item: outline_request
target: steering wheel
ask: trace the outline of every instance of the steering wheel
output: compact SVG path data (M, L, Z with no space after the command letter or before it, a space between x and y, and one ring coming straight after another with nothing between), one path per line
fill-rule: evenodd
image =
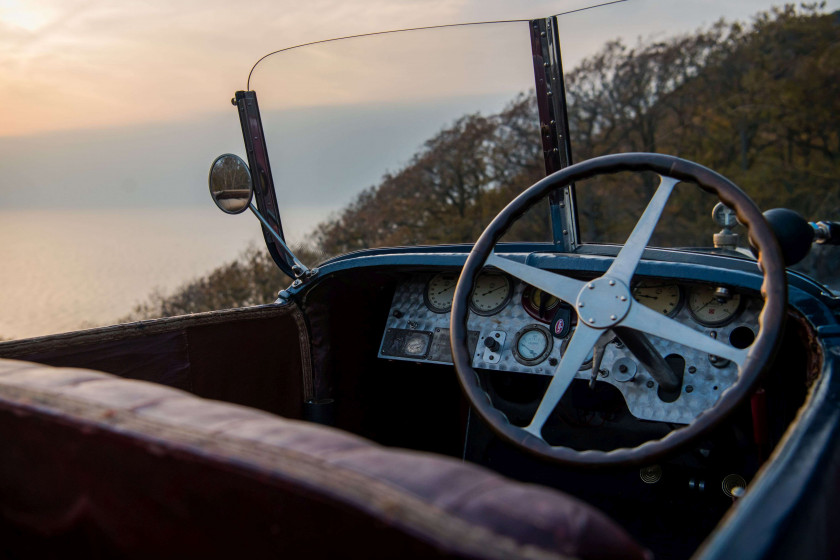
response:
M786 304L786 281L783 259L776 239L755 203L728 179L701 165L671 156L646 153L627 153L594 158L563 169L536 183L516 198L495 217L476 242L461 273L453 299L450 336L454 363L460 384L473 407L498 435L512 443L539 456L562 463L580 465L624 465L648 463L693 441L717 425L750 394L765 365L770 362L781 334ZM544 425L599 339L606 329L637 330L733 361L739 368L738 378L720 397L714 406L697 416L692 423L670 432L661 439L648 441L638 446L607 451L576 449L548 444L541 434ZM675 185L681 181L694 183L704 190L714 194L735 212L740 222L746 226L763 275L762 294L764 305L759 318L759 331L752 345L739 350L634 301L630 287L631 279ZM484 266L495 267L572 305L578 314L577 326L530 424L523 428L511 424L503 413L494 407L472 366L467 343L468 302L478 276ZM651 171L660 175L660 184L625 244L606 272L599 278L583 281L533 267L495 254L494 247L513 222L552 191L583 179L623 171Z

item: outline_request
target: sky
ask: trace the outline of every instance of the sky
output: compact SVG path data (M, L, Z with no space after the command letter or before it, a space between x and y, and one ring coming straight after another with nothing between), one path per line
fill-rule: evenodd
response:
M78 238L88 245L112 235L119 220L104 220L105 213L144 209L177 221L178 209L193 212L183 224L194 234L185 250L208 255L189 266L196 276L235 256L230 247L259 238L259 228L251 215L223 216L212 206L207 189L207 172L215 156L228 152L244 155L238 116L229 101L236 90L244 89L252 63L268 52L305 42L390 29L480 21L542 17L591 5L592 0L252 0L246 3L216 0L0 0L0 187L0 220L6 219L0 250L36 236L25 227L40 227L32 211L78 212L89 223L103 215L103 229ZM630 42L645 33L651 18L642 14L654 0L634 0L560 19L566 67L598 48L595 38L623 36ZM672 0L660 2L654 23L677 34L711 24L725 8L735 17L746 18L773 3L769 0ZM319 215L312 207L284 212L285 192L279 192L284 228L293 241L303 239ZM189 279L184 270L168 270L136 285L169 289ZM402 124L415 135L404 140L415 146L432 132L426 113L420 112ZM356 157L342 138L331 137L331 155L347 170ZM1 282L27 284L37 265L22 263L0 276ZM231 240L219 254L199 244L219 244L218 232L229 228ZM156 247L139 247L154 236L133 236L137 254L153 255ZM32 315L38 297L20 292L13 298L29 302L20 313ZM123 300L120 315L146 293L115 294ZM358 120L377 122L360 111L343 122L351 129ZM64 276L58 268L44 277L60 283ZM47 327L28 326L27 336ZM828 9L840 8L840 0L830 0ZM72 244L73 232L65 228L66 242ZM18 335L10 322L4 335ZM83 283L84 269L73 273ZM85 248L106 256L105 249ZM346 196L323 211L333 210ZM143 221L134 213L131 224ZM0 296L0 317L5 312Z

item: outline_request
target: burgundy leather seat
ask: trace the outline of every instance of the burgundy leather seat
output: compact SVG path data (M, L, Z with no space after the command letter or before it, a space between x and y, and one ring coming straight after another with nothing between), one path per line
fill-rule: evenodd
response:
M126 380L91 370L47 367L27 362L0 360L0 436L3 450L0 465L0 554L66 556L69 549L84 551L89 556L255 556L400 558L438 556L478 558L644 558L650 555L607 517L580 501L544 487L513 482L483 468L445 457L383 447L336 429L285 419L245 407L197 398L185 392L150 383Z

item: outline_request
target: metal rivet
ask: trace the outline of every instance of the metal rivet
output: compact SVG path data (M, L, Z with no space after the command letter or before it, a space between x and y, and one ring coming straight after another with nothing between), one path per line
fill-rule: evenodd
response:
M610 315L610 319L612 320L616 320L617 318L617 316L613 314L614 315Z
M693 386L689 385L688 384L685 388L686 393L690 393L693 392Z
M652 381L648 381L646 384L647 387L649 388L653 388L654 386L654 382Z
M584 302L579 302L578 305L579 308L583 308L584 306Z
M614 286L615 285L615 281L613 280L609 280L609 282L608 282L610 286Z
M620 301L625 302L623 301L627 301L627 297L622 295L621 297L620 295Z
M587 284L587 288L591 290L592 289L594 289L594 285L592 283L588 283L590 284Z
M545 37L546 35L546 33L545 32L541 32L541 37Z
M589 318L589 323L593 324L597 323L596 322L594 318Z
M696 372L696 368L695 366L691 366L688 368L688 372L691 374L697 373Z

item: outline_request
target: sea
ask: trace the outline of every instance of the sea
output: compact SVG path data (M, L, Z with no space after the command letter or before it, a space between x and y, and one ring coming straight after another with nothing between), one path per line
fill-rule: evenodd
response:
M225 215L208 203L206 208L188 208L0 210L0 339L19 339L111 324L130 313L134 306L147 300L152 291L169 293L188 282L235 258L252 243L264 248L258 221L252 214ZM283 224L290 243L302 241L324 212L300 207Z

